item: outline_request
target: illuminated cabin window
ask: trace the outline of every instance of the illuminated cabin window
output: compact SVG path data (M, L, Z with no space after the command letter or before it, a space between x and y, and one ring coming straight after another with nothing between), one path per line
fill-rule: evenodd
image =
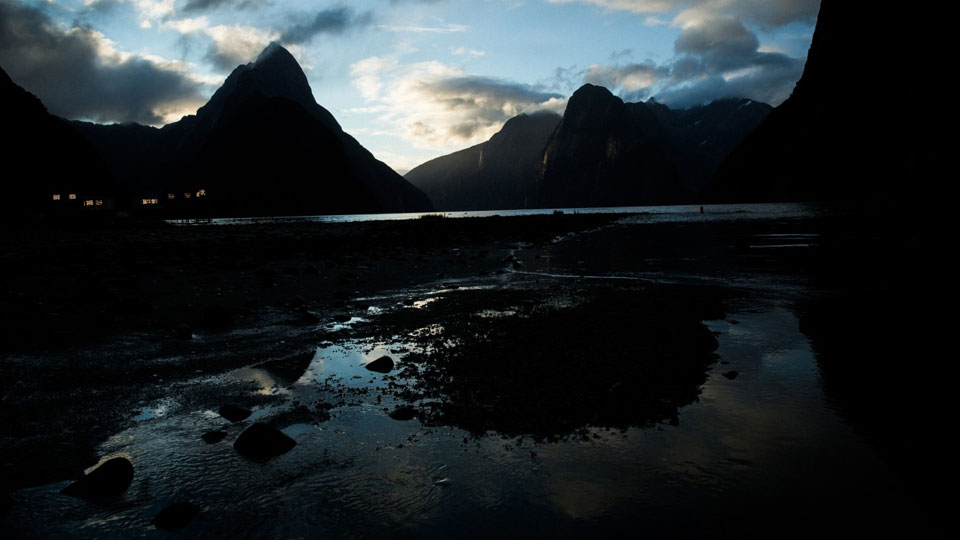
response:
M61 195L59 194L53 194L52 196L52 200L57 201L61 200Z
M173 193L168 193L167 197L168 197L169 200L171 200L175 199L175 194Z
M103 200L95 200L94 202L95 206L102 206L103 204Z
M156 205L160 202L157 198L144 198L141 200L141 204L146 206L147 205Z
M86 207L94 206L95 205L95 201L93 200L84 200L83 202L83 206Z
M199 197L205 197L206 195L205 189L201 189L196 192L196 196Z
M68 195L68 199L71 200L75 200L77 199L77 195L73 193L72 193Z
M185 192L184 194L184 198L186 199L190 199L192 195L190 192Z

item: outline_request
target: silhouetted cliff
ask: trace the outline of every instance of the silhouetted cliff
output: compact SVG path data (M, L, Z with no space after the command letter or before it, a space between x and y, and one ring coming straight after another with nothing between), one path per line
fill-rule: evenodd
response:
M935 85L926 81L934 74L939 50L930 42L941 38L932 21L920 21L920 10L865 9L859 3L823 0L803 75L792 93L725 161L710 184L707 200L744 202L876 198L898 199L928 195L928 191L912 185L912 180L935 174L937 136L934 127L939 115L920 106L905 106L900 95L890 96L890 90L913 95L932 105Z
M156 195L163 204L168 193L175 196L204 189L208 212L230 215L259 215L421 211L433 209L427 197L382 162L377 160L353 138L344 132L331 114L315 102L305 75L289 51L273 43L253 63L237 67L198 113L159 129L136 125L106 126L77 122L73 124L97 148L128 191Z
M536 171L548 139L562 119L559 115L547 112L522 114L507 121L499 132L484 143L426 162L407 173L404 177L427 194L438 210L469 210L525 208L534 204L536 196Z
M548 207L617 206L693 202L727 154L773 110L769 105L745 99L722 99L708 105L675 111L651 99L645 103L625 103L606 89L587 84L574 93L562 118L545 112L515 117L487 142L424 163L407 173L406 178L426 192L440 210L471 210Z
M583 86L571 97L561 123L549 142L542 159L538 186L539 204L545 207L586 206L618 206L693 202L725 155L772 110L768 105L744 99L719 100L708 105L684 110L673 110L653 100L643 103L625 103L604 88L587 84Z
M61 119L49 114L39 99L14 83L0 67L0 115L3 119L5 135L0 151L2 158L2 184L5 198L9 203L3 213L4 219L14 219L66 211L68 207L75 210L82 206L84 200L95 198L105 204L111 204L116 188L106 167L91 147ZM60 200L52 200L56 195Z

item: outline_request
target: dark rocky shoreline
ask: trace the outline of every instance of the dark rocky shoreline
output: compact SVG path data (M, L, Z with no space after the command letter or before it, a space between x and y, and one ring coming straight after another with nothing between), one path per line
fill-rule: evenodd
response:
M384 388L325 388L325 399L295 404L261 421L280 430L293 424L317 424L376 395L392 419L418 419L425 429L455 426L480 438L489 433L543 441L587 437L586 428L620 429L678 423L677 410L698 399L699 390L716 361L714 337L700 321L723 318L725 303L734 297L749 302L759 278L796 312L819 354L828 393L841 402L852 424L882 435L884 424L859 399L865 387L871 396L898 388L885 363L860 385L856 373L875 371L842 359L877 321L877 304L857 302L857 291L879 291L893 309L916 309L920 301L904 299L904 266L873 268L868 283L856 276L881 258L882 246L863 243L864 230L844 219L793 219L732 222L625 224L623 215L558 215L475 219L432 218L400 222L130 228L75 231L47 230L8 232L2 239L5 315L0 366L2 384L0 456L3 493L30 486L71 479L98 461L97 445L132 424L137 411L174 391L186 409L215 411L228 404L247 410L282 404L285 397L251 392L248 387L209 386L203 379L248 366L265 370L287 385L300 376L317 346L353 341L377 343L401 338L414 348L386 373ZM755 249L756 242L803 234L818 235L814 247L800 249ZM196 434L196 444L216 444L240 435L242 424ZM890 445L877 437L904 467L918 454L916 446ZM910 234L879 231L881 239L912 250ZM863 320L850 337L836 317ZM904 352L908 342L893 335L894 350ZM919 399L919 389L911 382L907 399ZM908 407L880 407L885 416ZM630 279L610 279L633 271ZM442 326L442 339L430 331Z

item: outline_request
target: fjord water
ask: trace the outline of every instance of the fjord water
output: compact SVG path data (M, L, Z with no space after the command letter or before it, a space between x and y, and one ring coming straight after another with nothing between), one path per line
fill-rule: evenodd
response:
M771 203L767 204L729 204L703 205L704 214L699 213L700 206L692 205L642 206L630 207L601 207L459 211L332 215L310 216L277 216L206 219L202 220L186 219L168 220L170 224L181 225L211 224L218 225L243 224L263 224L283 222L307 222L340 223L418 219L426 217L461 218L503 216L549 215L555 213L582 214L631 214L637 223L665 223L695 221L725 221L812 217L835 211L834 206L802 203Z
M791 274L764 275L741 269L720 276L731 286L751 289L751 296L729 300L725 319L706 323L718 335L718 357L696 402L681 409L677 422L619 431L589 426L577 436L549 443L492 434L477 439L459 428L422 426L418 420L396 421L383 412L397 404L392 396L376 392L393 381L363 369L363 364L388 353L401 361L415 346L408 335L377 342L337 340L321 343L303 373L292 383L278 380L268 372L249 368L168 386L165 398L139 412L137 424L104 442L101 456L127 455L138 469L133 484L121 499L104 504L59 496L62 483L19 491L15 508L1 518L8 529L24 536L104 538L159 537L166 534L149 526L154 515L170 503L188 499L204 510L182 534L187 537L478 538L517 536L561 538L622 534L662 537L747 536L759 531L789 536L820 531L893 534L924 529L909 499L878 449L845 422L843 414L824 391L816 357L792 307L811 287L803 276ZM239 456L230 444L200 444L197 433L225 427L231 441L239 431L209 409L191 407L190 393L201 387L232 387L239 384L247 391L277 396L278 400L255 411L251 421L314 402L342 400L329 420L315 424L294 422L283 430L299 443L293 451L263 464ZM611 273L587 260L502 274L458 283L456 288L499 289L543 273L554 279L616 278L691 282L716 281L718 275L668 274L645 267ZM652 220L796 219L814 211L798 205L761 205L700 214L695 206L629 215L613 226L631 231ZM412 295L418 300L406 309L417 309L450 293L449 284L438 282L363 300L371 306L365 316L339 324L344 327L395 308ZM800 231L782 235L754 235L744 243L750 253L809 249L817 243L816 234ZM589 233L556 240L558 246L573 242L596 245ZM442 322L418 331L443 333ZM513 316L506 310L488 316Z

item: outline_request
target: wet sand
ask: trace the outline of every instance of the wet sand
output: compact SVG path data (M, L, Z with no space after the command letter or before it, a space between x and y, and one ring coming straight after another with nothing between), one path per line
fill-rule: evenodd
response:
M817 350L826 388L850 423L872 440L901 468L917 455L874 436L886 426L856 398L864 387L876 393L887 389L873 375L860 385L850 373L877 372L837 358L856 344L825 312L859 319L857 340L875 323L854 299L879 290L895 309L910 309L899 264L862 274L888 246L864 245L865 234L842 219L793 219L716 223L635 224L628 216L570 215L339 224L283 224L13 232L2 237L3 315L1 479L16 508L21 488L72 479L100 459L105 440L171 410L215 411L226 402L253 409L275 427L322 426L330 419L368 411L410 417L420 428L411 441L435 429L459 429L467 438L526 437L538 444L603 437L597 433L681 425L683 408L697 402L707 377L733 379L739 375L717 351L717 335L703 321L721 321L726 329L736 329L727 312L772 300L794 312ZM396 372L379 379L346 371L292 397L289 392L309 376L321 353L334 354L357 342L370 344L363 363L385 353L401 360ZM900 252L916 249L904 235L879 232L877 242L897 241ZM897 387L913 397L924 393L911 383Z

